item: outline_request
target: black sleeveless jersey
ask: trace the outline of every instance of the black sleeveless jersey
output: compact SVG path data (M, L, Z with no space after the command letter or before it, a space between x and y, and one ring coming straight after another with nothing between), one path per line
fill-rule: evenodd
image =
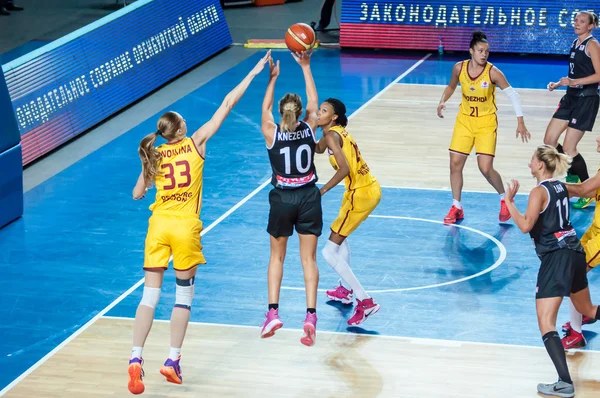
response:
M569 219L569 212L570 206L567 188L563 183L554 179L542 181L539 185L545 188L548 194L548 203L546 207L540 214L534 226L530 232L530 235L534 243L537 255L541 258L545 254L557 250L565 248L583 252L583 249L577 236L575 230L572 226Z
M307 123L300 121L294 131L288 132L281 131L280 125L276 124L275 136L272 146L268 150L269 157L272 169L272 183L276 188L285 189L295 189L306 186L313 185L317 182L317 178L316 169L314 163L314 158L316 143L316 138L312 129Z
M591 59L586 52L588 43L596 38L591 36L579 43L577 38L574 40L570 50L569 67L569 72L568 77L572 79L580 79L594 74L595 70ZM598 83L592 83L594 84L581 85L567 88L567 94L574 96L591 96L598 95Z

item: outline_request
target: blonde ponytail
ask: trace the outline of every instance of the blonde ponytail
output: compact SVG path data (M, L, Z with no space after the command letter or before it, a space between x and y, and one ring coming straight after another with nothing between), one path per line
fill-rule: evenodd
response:
M140 158L142 162L142 171L144 180L147 186L151 186L153 183L155 178L158 174L158 165L161 158L160 152L154 147L159 132L154 132L144 137L141 141L138 150Z
M556 177L561 177L565 175L570 167L571 163L571 158L565 154L557 152L557 149L552 146L543 144L539 146L536 150L536 156L540 161L544 163L546 169L550 172Z
M282 116L280 124L281 131L294 131L298 122L298 119L302 113L302 102L300 98L297 94L286 94L279 102L279 111Z

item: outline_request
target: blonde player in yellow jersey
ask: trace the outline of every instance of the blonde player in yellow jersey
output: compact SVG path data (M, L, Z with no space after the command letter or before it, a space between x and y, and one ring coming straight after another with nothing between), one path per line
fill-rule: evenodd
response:
M345 128L348 122L345 105L339 100L334 98L330 98L322 103L318 115L318 125L323 129L323 137L319 140L316 150L318 154L328 150L330 162L336 172L332 178L320 189L322 195L344 180L346 189L338 216L331 226L331 233L322 253L327 262L340 277L340 284L335 288L326 292L328 298L346 304L351 304L355 294L357 301L353 315L348 321L348 325L358 325L365 321L367 317L379 311L380 307L367 293L350 268L350 250L347 238L368 216L380 202L382 194L380 184L371 173L369 168L362 156L355 141Z
M484 32L474 32L470 44L471 59L459 62L453 68L450 83L445 89L437 109L438 117L443 118L442 111L446 109L445 103L452 95L460 81L462 95L462 99L450 147L450 178L453 197L453 205L444 219L444 223L451 224L465 217L460 201L463 184L463 171L467 158L475 145L479 169L488 182L494 187L500 196L500 209L499 220L503 222L511 218L504 199L505 192L501 176L493 167L498 127L495 86L498 86L512 102L518 121L516 136L521 136L523 142L528 142L530 134L525 126L519 95L509 84L505 76L499 69L488 62L489 52L489 45Z
M587 343L582 333L582 325L595 323L596 319L588 317L583 317L575 308L570 301L570 321L562 326L565 335L562 340L563 346L566 349L585 347ZM594 216L592 223L580 240L586 254L587 268L588 272L600 264L600 206L596 205ZM580 184L566 184L567 189L570 197L588 198L592 198L596 199L596 203L600 203L600 168L596 175L586 180ZM597 152L600 152L600 137L596 138L597 146Z
M168 358L160 370L169 382L181 384L180 353L189 320L194 291L194 283L197 265L206 263L199 238L203 223L199 220L201 210L203 170L207 142L217 131L234 106L241 98L252 81L261 71L270 58L270 50L240 83L226 97L211 119L188 138L186 121L176 112L168 112L161 116L157 124L157 131L143 138L138 149L142 164L142 171L133 190L133 199L141 199L152 185L156 185L156 200L150 207L152 211L145 243L144 265L145 281L142 299L136 313L132 352L128 370L129 376L128 390L134 394L144 393L142 362L142 351L153 322L154 310L159 300L164 272L168 267L169 259L172 253L176 279L176 296L171 318L171 346ZM159 136L168 142L155 148L154 143Z

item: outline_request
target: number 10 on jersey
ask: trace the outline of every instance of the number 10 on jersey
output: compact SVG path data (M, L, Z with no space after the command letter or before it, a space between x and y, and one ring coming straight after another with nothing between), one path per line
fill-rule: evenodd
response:
M285 170L285 174L290 175L292 174L292 161L293 161L293 165L296 172L293 174L299 174L306 173L310 169L311 163L311 148L308 144L303 144L298 147L295 154L294 159L292 159L290 152L290 147L285 147L280 149L280 154L284 155ZM307 152L306 161L306 165L303 164L303 152Z

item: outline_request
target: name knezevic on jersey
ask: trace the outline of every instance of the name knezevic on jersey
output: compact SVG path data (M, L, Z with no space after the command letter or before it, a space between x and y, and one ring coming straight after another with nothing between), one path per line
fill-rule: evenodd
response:
M297 140L309 137L312 137L312 133L310 129L311 128L309 128L297 131L286 132L278 131L277 136L277 140L280 141L290 141Z

